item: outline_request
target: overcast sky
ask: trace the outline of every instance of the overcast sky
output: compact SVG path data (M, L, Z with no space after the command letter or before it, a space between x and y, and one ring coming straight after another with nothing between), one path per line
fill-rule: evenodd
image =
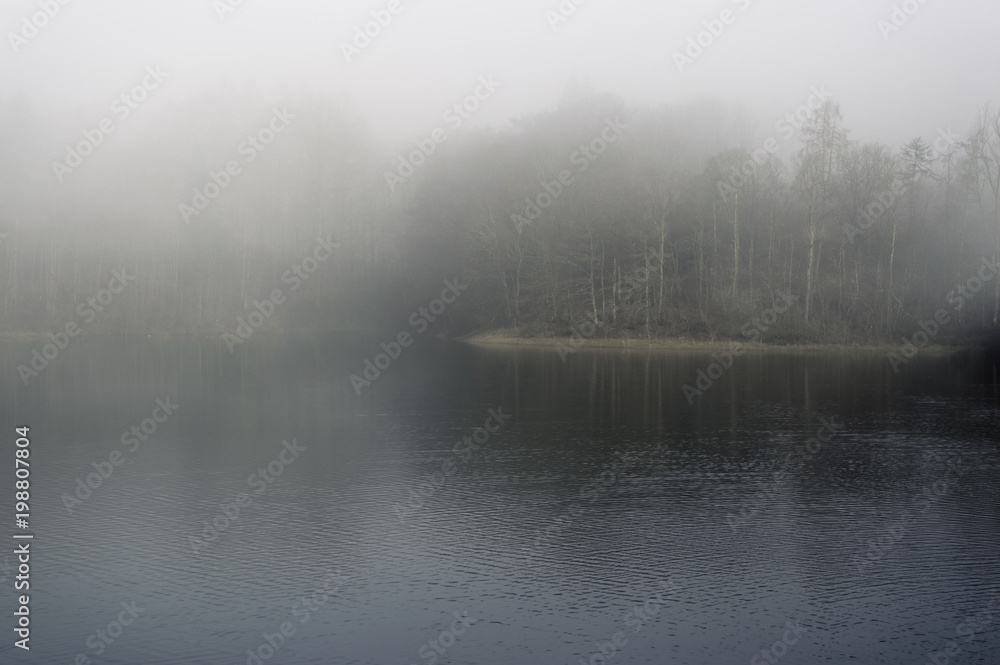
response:
M997 46L1000 3L977 0L911 0L906 7L917 11L897 30L879 29L878 20L890 21L897 0L715 0L711 1L587 0L553 29L545 12L558 12L560 0L398 0L398 14L349 64L340 45L354 41L355 29L389 6L389 0L245 0L221 18L217 7L231 0L68 0L36 35L21 42L24 20L56 0L2 0L0 21L5 37L0 63L1 96L23 94L41 104L100 110L142 80L145 67L158 65L171 76L156 92L160 103L181 102L192 94L227 83L238 86L250 84L277 97L302 89L346 93L377 133L392 140L421 135L440 124L444 110L475 90L479 76L491 76L502 85L468 123L504 125L509 118L553 108L572 74L589 80L593 90L617 93L630 105L686 102L707 95L748 104L759 116L761 137L770 134L776 119L805 101L812 86L825 85L840 103L853 138L898 144L917 134L932 138L939 127L965 128L977 106L987 101L1000 102L1000 50ZM730 21L699 57L679 71L674 56L727 9Z

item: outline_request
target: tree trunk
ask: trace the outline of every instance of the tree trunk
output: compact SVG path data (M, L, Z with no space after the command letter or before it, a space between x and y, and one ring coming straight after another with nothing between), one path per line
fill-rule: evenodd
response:
M739 267L740 239L739 231L738 204L738 192L735 193L734 218L734 264L732 286L732 296L735 301L737 294Z

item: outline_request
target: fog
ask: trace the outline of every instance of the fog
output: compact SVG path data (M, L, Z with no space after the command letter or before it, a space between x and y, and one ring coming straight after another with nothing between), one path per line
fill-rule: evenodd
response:
M809 3L754 0L662 3L647 0L585 1L564 21L554 21L546 13L559 11L559 2L470 3L457 1L405 2L373 44L348 63L340 46L388 3L247 0L227 10L229 0L183 0L167 3L75 0L64 5L39 35L15 51L10 42L0 65L4 96L21 95L63 109L99 108L129 87L144 66L159 62L173 77L158 103L180 103L201 92L227 84L276 91L301 90L348 95L378 135L396 140L424 131L483 74L502 80L504 91L477 113L472 125L504 126L512 118L553 108L571 75L587 78L596 91L616 93L631 105L675 104L710 96L748 104L766 124L799 102L810 85L824 84L835 91L858 138L897 144L916 134L931 134L940 126L965 124L971 108L998 96L1000 55L993 44L1000 7L973 0L925 2L907 23L885 37L877 22L891 19L895 3L857 0ZM693 64L679 72L672 55L727 8L736 18ZM23 18L39 11L37 1L9 0L2 13L4 34L20 30Z
M5 486L14 546L0 557L7 623L0 661L91 664L518 663L853 663L1000 662L994 611L1000 542L1000 147L1000 2L979 0L368 0L1 0L0 26L0 419L15 472Z
M695 2L426 2L342 3L211 0L163 2L7 2L2 16L8 47L2 60L0 222L10 254L4 285L4 331L44 333L101 280L109 262L136 266L139 300L97 326L106 332L182 331L223 335L322 234L343 248L322 279L273 329L390 326L444 276L465 275L478 297L450 312L450 333L531 325L561 335L583 309L627 327L640 321L646 335L730 335L743 307L752 307L778 286L803 293L822 319L787 339L873 342L904 333L1000 243L997 198L998 64L993 32L1000 8L969 1L887 3ZM655 252L655 279L642 295L618 292L619 281ZM544 223L524 225L570 168ZM979 324L996 319L1000 292L976 300ZM601 153L579 157L585 146L601 147Z

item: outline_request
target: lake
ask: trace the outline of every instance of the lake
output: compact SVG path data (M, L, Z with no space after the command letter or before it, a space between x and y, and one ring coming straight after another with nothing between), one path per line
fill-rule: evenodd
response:
M974 354L921 354L895 372L882 352L753 352L714 368L711 351L583 349L561 357L554 346L488 348L426 338L381 359L379 339L348 336L268 339L262 334L230 353L222 340L80 337L25 387L16 369L42 341L4 341L3 428L11 457L16 426L31 426L31 656L44 663L356 663L577 664L914 663L1000 663L1000 388L996 367ZM5 613L15 605L16 554L5 555ZM2 662L24 660L7 627ZM364 386L366 358L386 368ZM681 389L696 384L702 370L712 383L698 395Z

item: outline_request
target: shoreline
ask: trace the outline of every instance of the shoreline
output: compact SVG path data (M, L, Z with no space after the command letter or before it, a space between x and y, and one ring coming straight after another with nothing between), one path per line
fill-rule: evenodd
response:
M741 343L745 350L759 352L878 352L882 353L899 352L901 344L838 344L834 343L780 344L749 342L739 340L721 339L713 341L679 337L632 337L580 338L549 336L523 337L509 331L488 331L453 338L457 341L477 346L520 347L557 347L561 345L577 350L581 349L626 350L674 350L703 352L731 350L734 344ZM927 352L944 355L955 352L976 350L976 346L931 344L920 348L921 352Z
M901 344L876 344L798 343L784 344L749 342L732 339L707 340L681 337L629 337L619 336L582 338L548 335L525 337L510 330L502 329L455 336L442 332L433 337L483 347L569 348L575 351L582 349L597 350L663 350L705 352L730 351L735 343L741 343L745 351L762 352L850 352L878 353L900 352ZM83 336L95 338L212 339L223 333L191 332L150 332L136 333L114 332L91 332ZM353 330L280 332L262 333L262 337L288 337L319 336L343 334L380 336L379 331L351 329ZM919 348L921 352L943 355L956 352L980 350L976 344L954 345L930 344ZM0 341L49 340L48 333L0 333Z

